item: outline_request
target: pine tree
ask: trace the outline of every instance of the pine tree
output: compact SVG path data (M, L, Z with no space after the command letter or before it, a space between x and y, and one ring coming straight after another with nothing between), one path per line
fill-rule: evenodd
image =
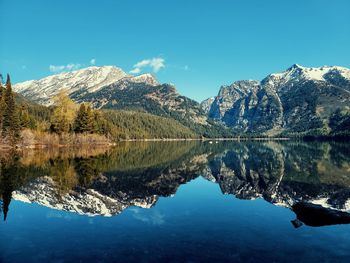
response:
M85 106L85 104L81 104L76 116L75 123L75 132L80 133L93 133L94 131L94 116L92 110L90 106Z
M24 105L23 104L20 108L19 116L20 122L21 129L22 128L29 128L31 123L31 120L29 115L28 108Z
M94 126L94 115L92 110L90 106L88 104L86 111L86 118L87 132L93 133L95 131Z
M83 104L81 104L77 113L75 121L75 132L79 133L83 133L85 129L84 116L85 118L86 110L84 102Z
M93 120L92 118L93 124L93 128L94 132L98 133L99 134L104 134L104 119L102 117L100 112L98 111L94 111L93 114Z
M3 115L2 128L3 136L9 137L11 143L15 143L18 139L20 135L20 128L18 112L14 96L11 85L10 77L11 76L7 75L6 88L5 93L3 96L3 107L4 107L3 111Z

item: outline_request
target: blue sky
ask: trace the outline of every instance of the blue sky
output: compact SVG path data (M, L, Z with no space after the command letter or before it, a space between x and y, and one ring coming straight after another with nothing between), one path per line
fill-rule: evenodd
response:
M175 1L153 0L126 0L122 1L102 0L97 1L77 0L50 1L46 0L0 0L0 25L1 29L0 52L0 72L11 74L13 82L36 79L49 75L65 66L65 70L91 65L116 65L128 72L153 72L161 82L173 83L181 93L199 101L208 97L216 95L220 86L241 79L261 79L271 72L281 71L296 63L307 66L337 65L350 67L350 0L301 0L285 1L279 0L211 1L179 0ZM145 66L138 69L132 66L138 63Z

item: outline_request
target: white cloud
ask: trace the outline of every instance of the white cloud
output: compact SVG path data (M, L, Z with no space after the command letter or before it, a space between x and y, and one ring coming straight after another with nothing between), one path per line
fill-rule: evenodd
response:
M94 58L93 57L90 61L91 66L92 65L95 65L96 63L96 59Z
M78 63L77 64L71 63L70 63L66 65L50 65L49 68L50 71L55 73L60 72L66 71L70 71L79 69L82 65Z
M145 67L151 68L152 71L156 73L157 72L163 68L165 68L165 61L164 59L160 57L156 57L156 58L149 59L145 59L141 61L138 62L134 65L132 70L130 70L130 73L136 74L141 72Z
M140 73L141 69L139 68L135 68L129 71L129 72L133 74L137 74Z

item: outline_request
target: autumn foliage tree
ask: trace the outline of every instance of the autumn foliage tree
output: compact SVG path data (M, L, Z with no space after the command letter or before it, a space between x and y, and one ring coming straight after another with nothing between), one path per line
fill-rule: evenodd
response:
M73 132L74 130L74 121L75 119L77 106L69 97L64 91L60 91L56 96L54 99L55 103L55 108L51 118L51 124L50 129L51 131L59 134Z

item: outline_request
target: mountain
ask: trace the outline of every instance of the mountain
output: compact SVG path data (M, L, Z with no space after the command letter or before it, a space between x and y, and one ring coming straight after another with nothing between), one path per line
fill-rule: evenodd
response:
M52 98L57 92L63 89L70 95L72 92L84 90L88 92L93 92L98 90L105 86L125 77L129 76L119 68L112 66L97 67L95 66L79 70L52 75L39 80L31 80L20 83L13 86L14 91L21 94L34 102L46 105L50 105L53 103Z
M308 68L295 64L283 72L271 74L261 81L249 80L237 81L230 85L221 87L219 92L213 101L202 101L202 109L207 112L208 117L231 128L238 133L268 134L273 135L283 133L326 134L337 128L332 126L332 119L342 119L336 126L341 124L347 128L350 118L349 114L350 106L350 70L344 67L328 66L317 68Z
M211 107L211 106L214 101L215 98L213 97L211 97L201 102L200 105L201 108L207 115L209 111Z
M88 92L83 90L79 90L71 93L71 98L78 102L90 102L95 108L133 110L145 111L156 115L163 116L172 117L178 120L189 120L195 123L206 125L206 120L207 118L197 102L179 94L176 90L175 86L168 84L160 84L150 75L146 75L129 78L123 78L94 92Z
M119 68L112 66L105 66L101 67L90 67L70 72L57 74L38 80L33 80L16 84L12 87L16 92L33 102L48 106L54 104L52 99L59 90L65 90L72 99L79 103L88 102L96 108L101 109L113 109L122 110L141 111L160 116L174 119L183 125L188 127L198 135L210 137L218 137L227 133L223 127L209 121L205 113L198 102L181 95L177 91L174 85L159 83L157 79L151 74L144 74L136 76L130 75Z
M13 87L14 91L20 94L34 102L47 106L53 103L52 97L56 95L60 90L64 90L69 94L87 94L96 92L107 86L120 80L121 89L123 89L123 84L136 84L143 83L153 87L160 84L151 74L144 74L137 76L129 75L119 68L114 66L106 66L100 67L94 66L79 70L52 75L39 80L31 80L16 84Z

